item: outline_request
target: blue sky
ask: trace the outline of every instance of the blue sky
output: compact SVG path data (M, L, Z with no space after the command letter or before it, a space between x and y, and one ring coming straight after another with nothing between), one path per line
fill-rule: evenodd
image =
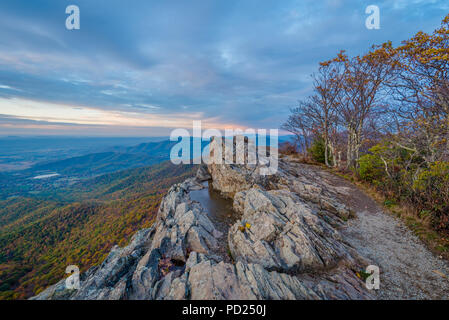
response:
M221 129L230 127L251 128L278 128L288 115L290 108L311 92L310 74L316 70L318 62L331 58L342 48L352 54L362 54L373 44L391 40L397 44L420 30L430 32L439 26L441 21L449 12L449 1L429 0L352 0L276 0L200 0L167 1L63 0L43 1L1 0L0 5L0 135L43 134L135 136L168 135L172 128L191 126L191 120L202 120L204 126ZM65 7L71 4L79 5L81 16L81 29L69 31L65 27ZM365 29L365 8L371 4L379 6L381 11L381 30Z

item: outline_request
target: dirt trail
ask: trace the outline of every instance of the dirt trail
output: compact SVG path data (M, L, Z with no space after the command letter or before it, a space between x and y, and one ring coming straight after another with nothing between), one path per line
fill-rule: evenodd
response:
M316 167L317 174L325 180L331 188L338 192L345 203L356 212L357 218L348 221L348 226L341 230L347 242L351 245L363 256L367 258L380 268L380 288L377 292L379 299L449 299L449 264L428 250L419 238L412 233L400 220L384 212L377 203L354 185L341 178Z

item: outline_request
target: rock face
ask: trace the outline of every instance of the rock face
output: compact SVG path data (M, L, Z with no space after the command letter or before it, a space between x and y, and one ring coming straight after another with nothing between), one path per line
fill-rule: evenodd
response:
M277 270L281 272L301 272L328 268L336 266L341 259L350 257L336 230L318 216L311 207L306 204L297 196L285 190L268 191L252 188L247 191L238 192L235 196L235 206L242 214L242 225L250 224L251 228L239 233L239 224L234 225L229 234L229 244L231 252L236 260L248 263L257 263L269 270Z
M338 231L351 214L349 209L337 200L336 192L324 184L307 166L279 159L277 174L267 176L261 174L261 166L257 164L212 164L200 167L196 176L172 187L162 201L156 221L152 228L139 231L128 246L124 248L114 247L108 257L100 266L91 268L81 276L81 288L77 290L66 290L64 279L31 299L276 299L369 299L373 297L355 273L367 267L367 262L346 243ZM233 206L240 218L225 235L218 229L200 203L190 200L189 192L205 187L200 183L210 179L211 186L221 192L223 196L233 200Z

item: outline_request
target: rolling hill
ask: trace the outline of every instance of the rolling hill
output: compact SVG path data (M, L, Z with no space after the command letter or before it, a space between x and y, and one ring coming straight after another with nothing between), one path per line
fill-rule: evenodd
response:
M0 201L0 299L8 299L27 298L63 278L66 266L73 264L78 265L82 271L102 262L113 245L125 245L136 231L151 225L155 217L161 198L170 186L194 174L194 166L188 165L176 166L167 161L153 166L126 170L85 180L68 188L58 191L59 201L46 200L29 197L21 197Z

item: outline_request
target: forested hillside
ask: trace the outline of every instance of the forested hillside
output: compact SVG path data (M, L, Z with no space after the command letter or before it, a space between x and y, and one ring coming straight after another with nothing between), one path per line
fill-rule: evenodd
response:
M150 226L155 218L160 200L170 186L194 174L194 166L177 166L167 162L149 167L132 169L93 178L57 191L53 196L56 200L28 197L17 197L0 201L0 299L27 298L64 277L65 268L69 265L78 265L83 272L93 265L101 263L114 244L125 245L137 230Z

